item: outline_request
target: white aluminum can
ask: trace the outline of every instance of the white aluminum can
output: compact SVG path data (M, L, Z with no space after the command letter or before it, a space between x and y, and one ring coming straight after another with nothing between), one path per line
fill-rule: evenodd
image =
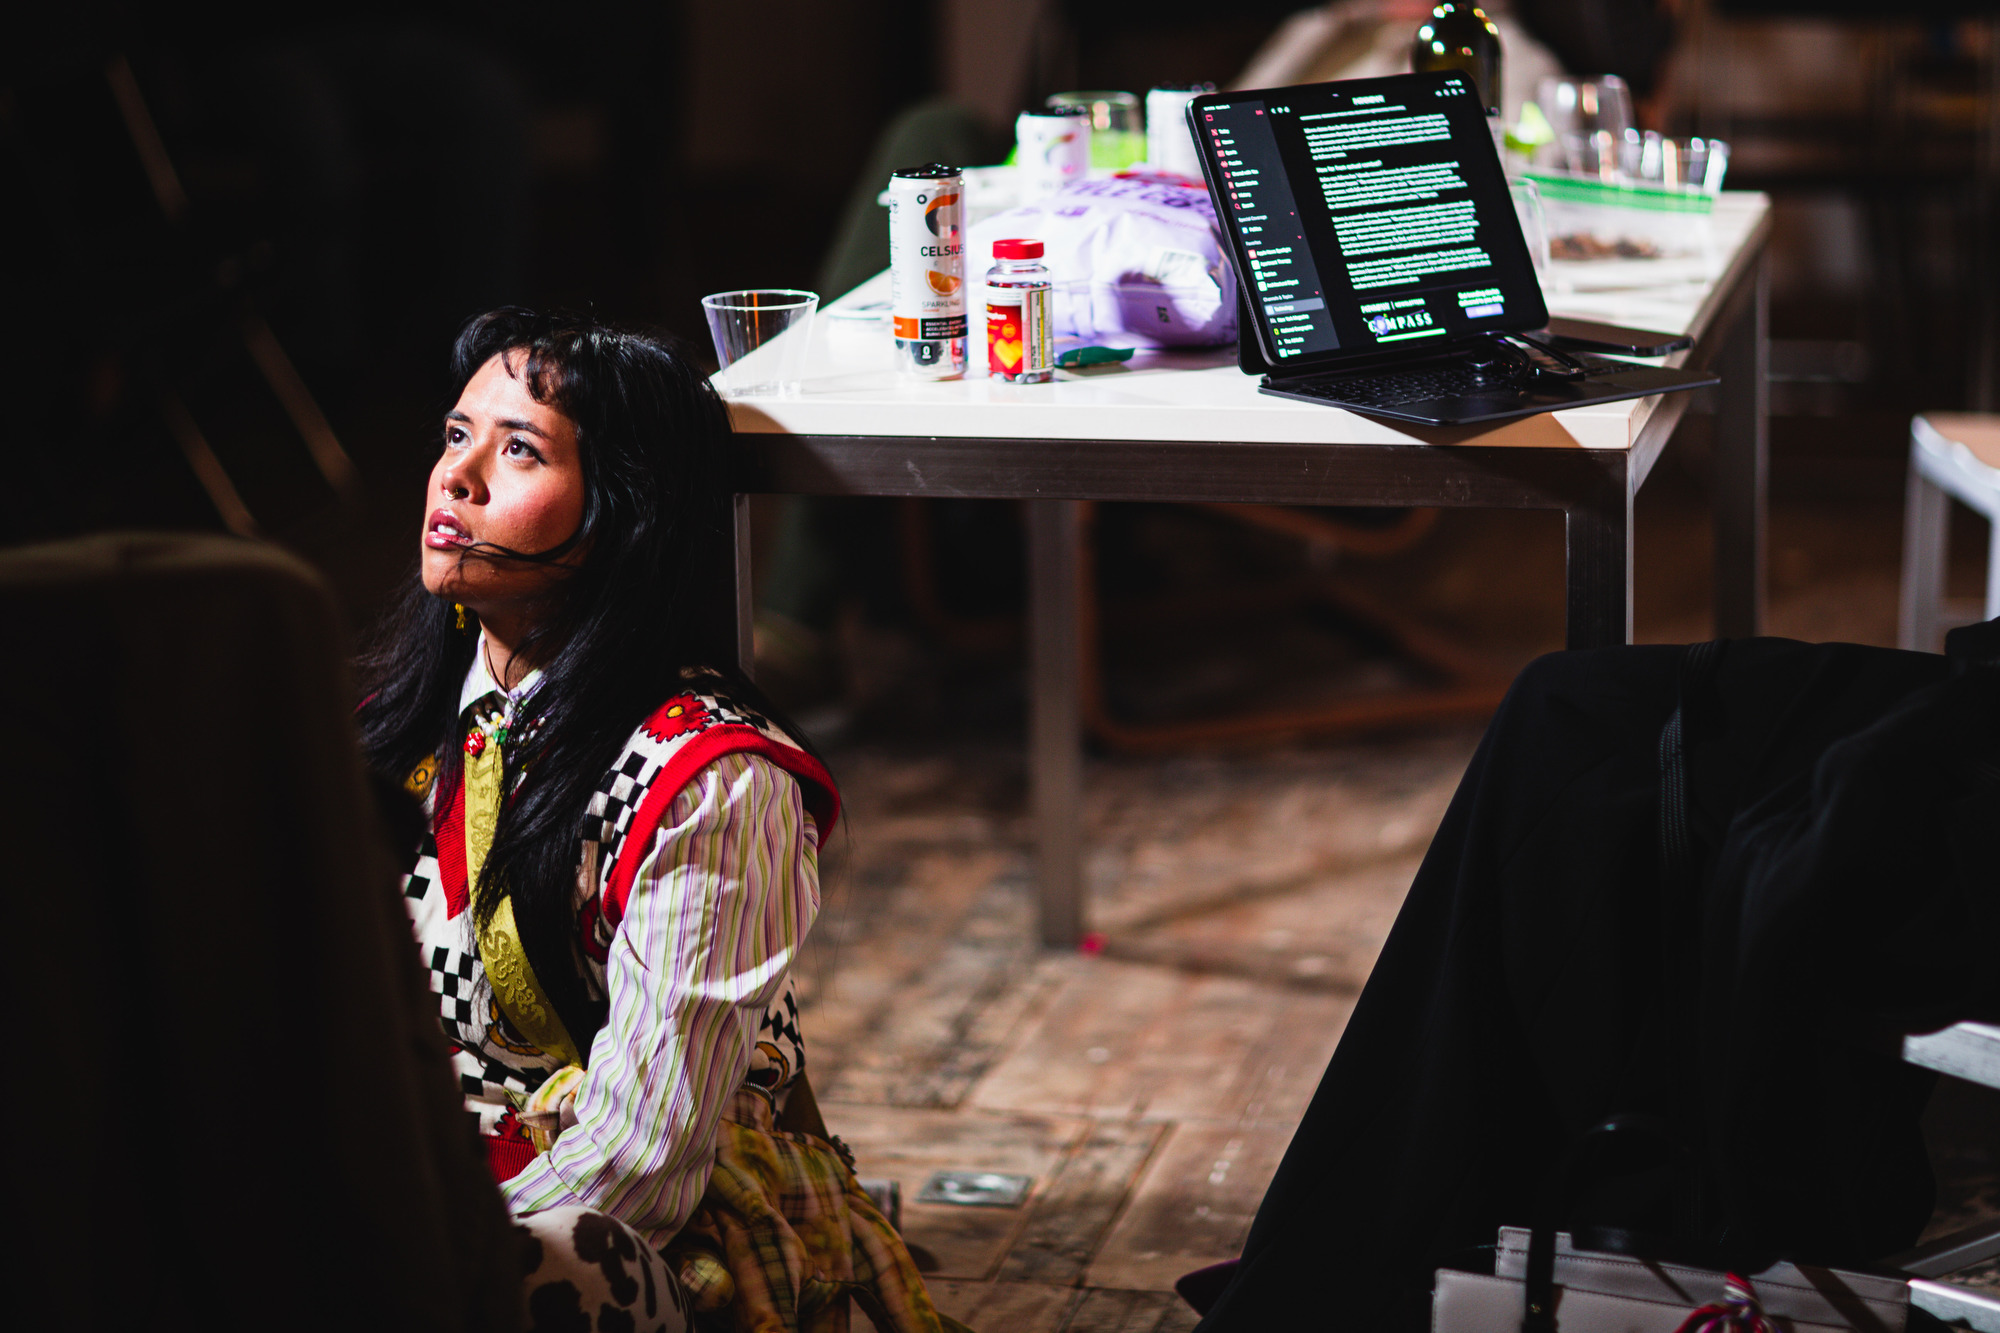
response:
M1056 194L1064 185L1085 179L1091 158L1091 120L1088 108L1078 107L1042 112L1023 112L1016 118L1017 141L1016 164L1020 185L1020 199L1023 204L1036 202Z
M889 182L891 310L900 370L923 379L948 379L964 375L967 355L967 305L963 247L964 185L959 169L934 163L895 171Z
M1173 172L1200 182L1203 176L1193 137L1185 118L1185 109L1188 102L1202 93L1215 91L1212 83L1194 84L1151 88L1146 97L1147 160L1152 169Z

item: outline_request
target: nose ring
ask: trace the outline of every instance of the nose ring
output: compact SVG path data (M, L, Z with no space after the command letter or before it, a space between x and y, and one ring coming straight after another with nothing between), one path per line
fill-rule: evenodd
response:
M470 493L467 489L461 486L446 486L446 493L449 499L463 499Z

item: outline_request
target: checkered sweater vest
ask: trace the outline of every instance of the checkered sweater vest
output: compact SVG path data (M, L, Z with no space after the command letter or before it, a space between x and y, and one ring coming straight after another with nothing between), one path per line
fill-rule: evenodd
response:
M717 692L696 689L671 697L647 718L604 777L589 806L576 890L577 962L592 998L605 999L608 952L653 835L677 795L703 767L732 752L760 755L796 779L822 839L831 831L839 810L838 793L827 771L769 720ZM425 797L433 828L404 884L404 894L467 1106L486 1137L526 1141L516 1110L564 1062L530 1044L503 1014L478 953L466 873L462 782L439 811L434 787ZM805 1061L793 983L788 976L783 991L761 1020L746 1081L779 1093L797 1077ZM575 1034L586 1052L591 1034Z

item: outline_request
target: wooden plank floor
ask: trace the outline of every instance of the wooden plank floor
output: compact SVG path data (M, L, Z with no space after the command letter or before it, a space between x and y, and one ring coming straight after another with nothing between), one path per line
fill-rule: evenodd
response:
M880 674L906 746L849 745L831 756L851 817L824 857L825 907L799 972L812 1071L830 1126L854 1146L864 1173L903 1181L908 1239L923 1254L939 1304L983 1333L1172 1333L1196 1322L1169 1289L1178 1274L1235 1254L1480 732L1478 726L1400 740L1146 761L1093 760L1086 777L1091 926L1105 936L1099 955L1046 956L1034 948L1029 833L1019 744L959 742L920 734L965 706L904 707L943 688L935 678L894 673L923 654L905 649L854 652L853 668ZM1561 527L1545 517L1451 510L1421 548L1365 572L1371 592L1488 651L1508 673L1561 638ZM1768 632L1810 640L1893 643L1901 508L1891 489L1866 503L1775 502ZM1684 642L1708 636L1708 503L1700 487L1665 467L1640 496L1636 534L1641 642ZM1150 644L1128 645L1114 664L1123 693L1185 717L1210 698L1271 700L1284 686L1261 639L1194 661L1178 621L1148 675ZM1927 1127L1941 1185L1933 1235L2000 1214L1995 1096L1961 1088L1934 1099ZM950 1167L1033 1175L1033 1195L1016 1210L914 1204L928 1173ZM1954 551L1954 592L1977 589L1983 548L1969 539ZM1145 549L1167 563L1209 550L1183 526ZM1691 419L1676 452L1701 453L1706 419ZM1972 1278L2000 1288L2000 1261Z
M849 824L825 856L824 908L799 969L809 1063L829 1126L854 1149L861 1174L902 1182L905 1234L942 1308L982 1333L1183 1333L1196 1317L1170 1290L1179 1274L1236 1255L1478 735L1468 729L1399 741L1223 758L1092 762L1088 785L1093 927L1105 935L1098 954L1048 954L1034 947L1030 850L1017 753L997 746L918 755L855 748L832 756L848 802ZM1941 1188L1933 1235L2000 1214L2000 1172L1990 1130L2000 1099L1960 1087L1934 1101L1927 1125ZM925 1181L940 1169L1029 1175L1033 1192L1020 1208L917 1203ZM2000 1262L1959 1279L1996 1289Z
M799 974L811 1070L829 1126L854 1149L861 1174L902 1182L905 1232L942 1308L984 1333L1168 1333L1193 1327L1195 1316L1170 1290L1179 1274L1236 1254L1478 734L1464 729L1396 742L1223 757L1093 762L1087 789L1096 954L1050 955L1033 946L1031 860L1017 755L997 746L918 755L862 748L832 756L848 803L847 830L826 850L823 910ZM1029 1200L1015 1209L916 1202L935 1170L999 1171L1033 1177Z

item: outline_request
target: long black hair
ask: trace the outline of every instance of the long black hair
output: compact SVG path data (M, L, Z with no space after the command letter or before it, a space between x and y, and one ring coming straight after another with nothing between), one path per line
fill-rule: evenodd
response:
M682 688L685 668L720 671L732 696L770 714L770 705L731 661L720 660L698 625L731 572L717 560L731 437L726 410L707 380L663 338L510 306L471 319L457 338L451 364L460 387L497 354L536 399L575 422L585 493L583 518L575 535L546 553L480 547L487 558L547 564L576 549L583 555L564 577L551 610L517 649L544 670L504 751L503 804L492 846L472 898L477 921L486 922L504 897L511 896L523 946L563 1024L583 1050L604 1020L604 1005L590 997L580 974L573 901L586 808L600 780L646 714ZM377 626L358 663L364 698L358 716L364 751L378 774L400 781L435 754L438 802L449 801L462 772L458 731L459 695L479 638L470 620L462 630L450 601L430 594L416 575Z

